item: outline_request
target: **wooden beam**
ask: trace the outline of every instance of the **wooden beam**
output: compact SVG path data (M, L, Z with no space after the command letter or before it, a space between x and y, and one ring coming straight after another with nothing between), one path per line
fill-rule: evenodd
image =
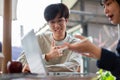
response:
M3 43L2 52L4 55L3 63L2 68L2 72L4 73L8 73L7 70L7 62L10 61L11 61L11 51L12 53L11 48L11 29L12 15L12 0L4 0L4 11L3 15L4 13L3 18Z

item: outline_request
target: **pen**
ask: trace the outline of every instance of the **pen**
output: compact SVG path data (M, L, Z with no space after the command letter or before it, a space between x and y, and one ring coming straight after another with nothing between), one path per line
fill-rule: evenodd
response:
M88 38L90 37L86 38L82 40L79 42L75 42L75 44L84 42L90 39ZM69 48L66 46L60 49L59 50L60 53L64 52L62 51Z
M64 52L62 51L69 48L66 46L60 49L59 50L60 53Z
M91 37L86 37L88 38L85 38L81 40L78 42L72 43L75 44L76 44L84 42L91 39L89 38Z
M83 42L89 40L89 36L88 38L86 38L80 41L81 44Z

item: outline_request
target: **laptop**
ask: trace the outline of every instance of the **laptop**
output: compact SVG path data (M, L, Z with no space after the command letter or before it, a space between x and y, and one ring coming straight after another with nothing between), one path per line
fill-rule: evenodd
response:
M45 65L42 59L42 53L38 43L37 36L36 38L35 33L33 29L27 33L22 39L21 42L23 49L24 49L26 58L30 69L31 73L34 73L46 75L49 74L46 72L48 72L45 67Z

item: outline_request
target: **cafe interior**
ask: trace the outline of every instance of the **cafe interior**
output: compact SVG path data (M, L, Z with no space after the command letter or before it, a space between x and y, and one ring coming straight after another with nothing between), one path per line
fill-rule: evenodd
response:
M60 73L51 73L51 76L47 75L40 75L35 73L27 74L22 73L17 73L13 74L9 72L7 68L8 64L8 62L12 62L17 61L17 59L23 50L21 43L21 41L22 37L28 33L31 29L34 29L36 33L37 32L44 33L48 31L50 31L48 26L44 19L43 14L44 8L48 5L52 3L62 3L66 4L69 9L70 13L69 22L68 20L67 27L67 33L73 36L77 34L92 38L91 39L92 43L96 44L97 46L106 48L110 50L115 51L116 46L119 34L118 36L118 27L113 27L117 25L112 25L104 14L103 9L103 7L99 5L99 0L0 0L0 46L1 50L0 55L0 80L14 80L28 80L77 80L97 80L96 78L98 74L96 73L100 70L96 65L96 59L89 58L84 56L82 56L82 60L79 74L77 73L67 72L63 73L63 75L57 75ZM66 73L67 76L65 76Z

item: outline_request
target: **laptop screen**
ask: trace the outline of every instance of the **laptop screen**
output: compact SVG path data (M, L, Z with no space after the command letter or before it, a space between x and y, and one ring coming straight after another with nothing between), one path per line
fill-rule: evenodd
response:
M21 41L23 49L24 49L26 58L30 69L31 73L36 73L40 74L47 75L47 71L45 67L44 63L42 59L42 55L40 47L38 43L37 37L36 37L33 29L25 35L22 39Z

